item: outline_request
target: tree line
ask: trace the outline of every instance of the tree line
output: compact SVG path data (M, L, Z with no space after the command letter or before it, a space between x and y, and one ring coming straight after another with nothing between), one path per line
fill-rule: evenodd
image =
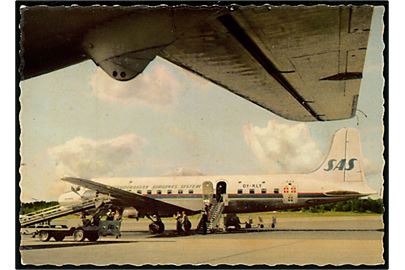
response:
M314 206L296 209L289 211L299 211L317 213L321 213L330 211L335 212L348 212L371 213L375 213L382 214L384 211L383 199L374 199L368 198L366 199L353 199L345 201ZM48 202L44 201L35 201L37 202L21 203L20 213L22 215L49 207L55 206L59 203L55 201Z
M25 214L43 209L57 205L58 205L58 202L56 201L52 201L48 202L44 201L34 201L36 202L22 203L21 204L20 211L20 215L24 215Z
M331 211L334 212L347 212L370 213L375 213L382 214L384 211L384 205L382 199L374 199L369 198L365 199L353 199L345 201L314 206L302 208L300 210L305 212L320 213Z

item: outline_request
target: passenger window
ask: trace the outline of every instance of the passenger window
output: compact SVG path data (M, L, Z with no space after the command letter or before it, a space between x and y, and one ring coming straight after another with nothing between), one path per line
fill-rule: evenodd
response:
M139 194L142 194L142 191L141 190L137 190L138 195Z
M261 191L262 194L268 193L267 192L266 188L262 188Z
M188 192L189 194L193 194L193 190L189 190Z
M242 194L243 192L243 190L242 189L238 189L237 192L238 194Z
M157 190L157 192L155 192L159 195L163 193L162 192L161 190Z
M167 190L167 194L172 194L172 190Z
M151 190L147 190L147 194L150 195L152 194L152 191Z
M274 188L274 192L275 194L279 194L279 188Z
M250 189L249 192L250 194L254 194L255 192L255 190L254 189Z
M183 190L178 190L178 194L183 194Z

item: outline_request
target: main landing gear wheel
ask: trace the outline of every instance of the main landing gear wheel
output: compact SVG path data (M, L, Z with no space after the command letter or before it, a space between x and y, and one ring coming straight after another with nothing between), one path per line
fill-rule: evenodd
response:
M49 241L51 237L50 233L47 231L40 231L39 233L39 237L40 241L45 242Z
M73 233L73 235L74 241L79 242L80 242L84 241L85 237L85 233L83 229L81 228L76 229Z
M154 222L156 223L152 223L149 225L149 229L152 234L154 234L163 233L165 229L165 227L163 223L164 222Z
M184 226L184 230L187 234L191 229L192 225L190 221L188 220L184 223L183 228Z

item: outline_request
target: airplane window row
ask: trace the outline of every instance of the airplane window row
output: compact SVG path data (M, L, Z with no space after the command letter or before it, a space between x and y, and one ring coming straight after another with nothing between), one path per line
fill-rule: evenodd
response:
M262 188L261 191L262 195L263 194L267 193L267 189L266 188ZM255 194L255 189L249 189L249 194ZM243 189L238 189L237 192L239 194L243 194Z
M267 189L266 188L262 188L261 191L262 194L266 194L267 193ZM249 194L255 194L255 189L249 189ZM279 188L274 188L274 192L275 194L279 194ZM243 194L243 189L238 189L237 192L239 194Z
M159 195L164 194L162 190L156 190L156 193L155 194ZM152 190L147 190L146 193L148 195L152 195ZM194 194L194 190L190 189L189 191L188 189L188 194ZM142 190L137 190L136 194L143 194ZM167 190L167 194L173 194L173 191L171 190ZM177 194L183 194L183 190L178 190Z

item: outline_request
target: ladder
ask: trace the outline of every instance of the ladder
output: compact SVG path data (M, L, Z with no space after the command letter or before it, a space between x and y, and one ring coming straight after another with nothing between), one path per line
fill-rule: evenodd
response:
M209 212L208 228L211 232L212 231L218 230L218 227L221 216L225 206L224 207L224 202L218 202L211 206L211 208Z
M91 199L85 200L78 203L74 203L66 205L61 206L59 205L43 209L38 211L32 212L20 217L20 221L21 227L25 227L39 223L45 222L53 219L75 213L91 209L96 208L103 203L107 203L105 199L103 200L99 198L93 198Z

